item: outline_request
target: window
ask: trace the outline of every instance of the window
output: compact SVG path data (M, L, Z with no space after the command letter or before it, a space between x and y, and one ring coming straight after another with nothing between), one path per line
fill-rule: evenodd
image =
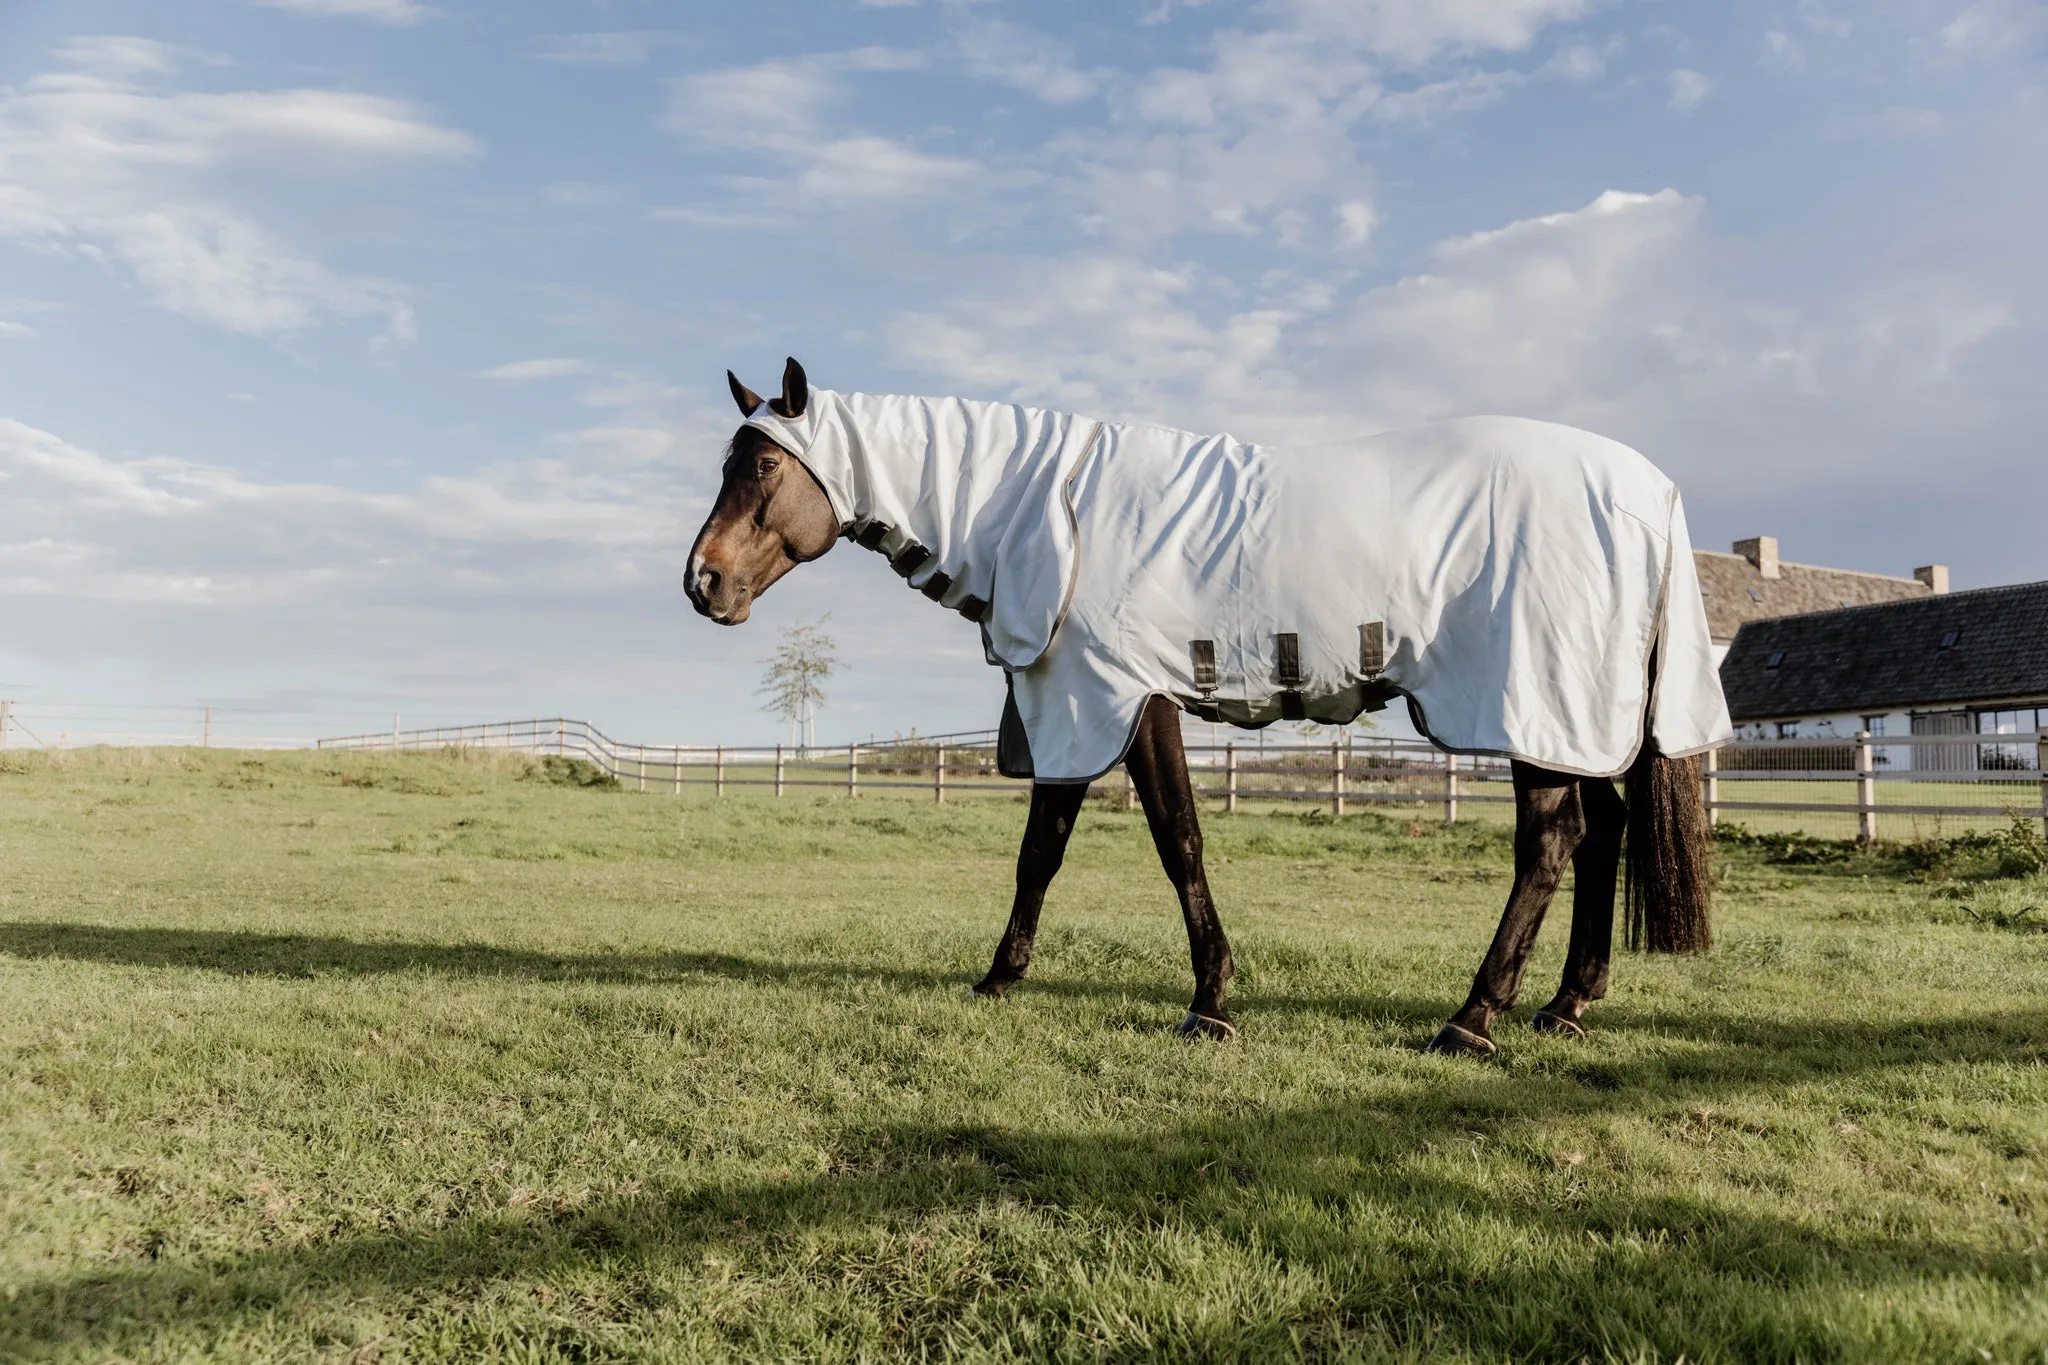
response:
M1862 717L1862 727L1873 737L1883 737L1886 732L1886 724L1888 717L1884 715Z
M1942 636L1938 647L1943 650L1948 650L1956 647L1959 642L1960 634L1959 630L1948 630Z
M1759 589L1752 587L1748 589L1748 595L1753 602L1762 603L1763 597Z
M2039 728L2048 724L2048 706L2038 706L1975 712L1975 731L1981 735L2013 736L2016 742L1980 745L1980 767L1992 769L2032 769L2035 763Z
M1764 665L1765 669L1774 670L1780 668L1785 658L1784 651L1772 651L1768 655Z

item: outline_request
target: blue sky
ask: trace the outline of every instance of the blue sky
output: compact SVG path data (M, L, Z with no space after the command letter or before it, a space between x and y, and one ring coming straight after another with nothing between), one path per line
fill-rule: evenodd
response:
M2048 4L2014 0L1692 4L1583 0L1360 0L822 3L693 4L372 0L0 1L0 693L34 704L213 705L245 732L304 735L419 721L570 713L645 741L775 739L752 694L778 627L831 611L846 660L820 739L992 725L1002 692L968 625L904 592L873 556L837 553L783 581L738 631L691 617L678 578L733 422L723 369L766 388L792 352L823 386L996 397L1284 442L1491 410L1569 421L1631 442L1682 482L1698 544L1776 533L1786 558L1903 574L1941 560L1962 587L2046 578Z

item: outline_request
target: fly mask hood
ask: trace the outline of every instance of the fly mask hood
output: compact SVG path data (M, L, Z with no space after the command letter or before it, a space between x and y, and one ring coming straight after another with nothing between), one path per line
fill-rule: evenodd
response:
M745 419L801 462L824 490L848 538L885 555L900 575L929 598L980 623L988 662L1013 670L1027 668L1047 650L1067 607L1079 561L1068 485L1102 430L1099 423L1021 405L886 395L844 394L813 388L801 415L786 418L764 403Z

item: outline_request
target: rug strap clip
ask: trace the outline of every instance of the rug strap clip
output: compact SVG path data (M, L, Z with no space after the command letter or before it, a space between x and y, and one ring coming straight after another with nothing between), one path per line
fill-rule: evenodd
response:
M1305 682L1300 657L1299 634L1292 632L1283 632L1276 635L1276 681L1281 689L1280 700L1283 720L1298 721L1306 719L1305 704L1300 690Z
M1189 648L1193 679L1199 698L1192 710L1201 719L1212 722L1220 721L1220 708L1215 697L1219 683L1214 640L1198 639L1189 641Z

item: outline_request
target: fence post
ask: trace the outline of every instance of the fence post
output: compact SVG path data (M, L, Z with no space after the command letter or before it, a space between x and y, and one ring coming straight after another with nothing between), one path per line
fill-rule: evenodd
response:
M850 798L858 796L858 744L849 744L847 779L847 793Z
M1447 825L1456 823L1458 818L1458 755L1446 752L1445 759L1443 806L1444 812L1444 821Z
M1236 813L1238 797L1238 773L1234 741L1225 745L1225 813Z
M714 795L721 798L725 793L725 766L723 746L719 745L715 747L714 768Z
M774 796L780 799L783 795L784 783L784 755L782 743L778 743L775 749L774 772Z
M1876 790L1873 753L1870 730L1858 730L1855 734L1855 759L1857 780L1858 842L1867 845L1875 841L1877 833Z
M1705 751L1702 764L1703 800L1710 829L1717 829L1719 820L1718 791L1718 750L1711 748Z
M2044 838L2048 838L2048 726L2042 726L2037 737L2037 768L2041 773L2041 811L2044 830ZM0 703L0 714L4 714L4 703Z
M936 803L943 803L945 799L945 781L946 747L943 743L936 745L934 772L934 798Z
M643 745L636 750L638 755L637 764L638 790L644 793L646 789L646 752Z
M1341 818L1345 813L1344 763L1341 742L1332 742L1331 747L1332 773L1331 806L1333 818Z
M673 793L678 796L682 795L683 785L682 773L684 758L682 746L678 745L673 747L672 763Z
M1121 766L1122 776L1121 803L1120 808L1125 811L1133 810L1135 803L1135 788L1133 779L1127 765Z

